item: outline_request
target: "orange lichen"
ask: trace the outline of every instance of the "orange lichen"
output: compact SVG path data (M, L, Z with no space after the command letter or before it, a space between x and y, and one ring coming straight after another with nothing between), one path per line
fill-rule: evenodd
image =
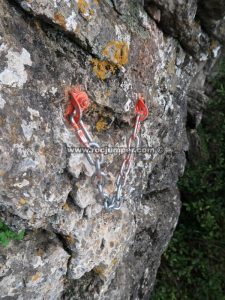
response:
M79 10L82 15L88 14L87 13L89 9L89 5L87 1L85 0L78 0L78 4L77 2L78 8Z
M109 42L103 50L102 55L107 58L107 60L93 59L92 58L93 70L99 79L104 80L110 76L110 75L115 73L117 69L128 63L129 52L129 48L127 43L122 41L116 41L114 40Z
M26 204L27 202L27 200L26 199L21 197L18 202L19 205L22 206Z
M126 42L113 40L108 43L102 52L102 55L116 64L116 65L121 66L122 66L128 63L129 52L129 48L127 43Z
M56 23L65 28L66 27L66 23L65 18L62 14L58 13L55 13L54 15L54 19Z
M41 274L40 272L36 272L35 275L33 275L31 279L33 282L38 280L39 278L40 280Z
M101 117L96 124L96 128L98 132L106 130L108 126L107 127L107 123L106 120L102 117Z
M87 20L90 20L94 15L96 10L96 6L100 5L99 4L98 0L87 1L85 0L78 0L77 5L79 11L82 16L83 17Z
M65 210L70 210L70 208L68 204L66 203L61 207Z
M87 20L91 19L95 14L96 5L99 5L98 1L96 0L89 1L89 2L85 0L78 0L77 4L78 8L79 11L82 16Z
M112 74L114 74L117 68L114 64L108 61L101 60L97 59L92 59L91 62L93 65L93 70L96 74L99 79L104 80Z

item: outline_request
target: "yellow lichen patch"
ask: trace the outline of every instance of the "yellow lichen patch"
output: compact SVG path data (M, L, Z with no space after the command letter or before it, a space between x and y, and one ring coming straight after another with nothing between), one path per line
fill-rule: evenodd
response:
M65 18L62 14L58 13L55 13L54 15L54 19L56 23L65 28L66 28L66 23Z
M81 14L83 15L87 14L89 7L89 5L87 1L83 0L78 0L78 8Z
M122 41L116 41L114 40L109 42L103 50L101 54L107 58L107 60L93 59L91 61L93 65L93 70L96 74L99 79L104 80L110 76L110 75L115 73L118 68L128 63L129 52L129 48L127 43Z
M22 206L26 204L27 202L27 200L26 199L21 197L18 202L19 205Z
M107 123L105 119L101 117L96 124L96 128L98 132L106 130L108 126L107 127Z
M96 74L99 79L104 80L112 74L114 74L117 68L114 64L108 61L101 60L97 59L92 59L91 62L93 65L93 70Z
M113 258L112 263L111 261L111 266L115 266L118 262L118 259L117 258Z
M68 204L69 203L65 203L62 207L63 209L68 211L69 209L70 211L70 208Z
M102 55L109 59L117 65L120 66L122 66L128 63L129 52L129 48L127 43L122 41L117 41L113 40L108 43L102 52Z
M82 16L87 20L91 19L95 14L96 5L100 5L99 4L97 0L88 0L90 1L82 0L78 0L77 4L78 8L79 11Z
M38 280L39 278L40 280L41 274L40 272L36 272L35 275L33 275L31 279L33 282Z

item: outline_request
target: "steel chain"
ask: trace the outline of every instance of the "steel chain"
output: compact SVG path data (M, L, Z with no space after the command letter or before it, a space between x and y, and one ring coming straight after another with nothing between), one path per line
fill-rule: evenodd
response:
M101 167L104 162L104 157L102 153L98 154L95 153L96 158L93 158L90 153L85 153L88 161L91 165L95 167L95 171L91 178L93 185L95 185L98 190L100 196L104 202L104 207L108 210L112 210L112 209L116 210L120 209L123 199L123 188L125 187L133 162L133 155L134 157L133 148L139 147L140 140L139 142L138 132L140 128L140 124L139 115L137 115L134 129L128 140L127 145L127 152L122 163L120 170L115 182L116 188L114 193L111 197L104 189L108 181L108 176L103 172ZM90 149L92 148L96 149L100 149L100 145L96 142L94 142L90 134L86 128L82 121L80 122L82 133L85 136L87 140L85 147ZM73 125L73 115L71 118L71 122ZM133 147L131 146L133 142Z
M89 153L85 152L88 161L95 169L94 173L91 179L92 182L96 187L99 193L100 197L104 202L104 206L106 210L119 210L123 201L123 190L126 184L131 168L133 164L134 154L134 148L139 148L140 140L138 134L140 130L140 123L146 118L148 114L148 110L144 103L143 97L139 97L135 107L136 116L135 125L132 133L127 141L127 151L118 174L115 182L116 188L114 192L111 196L105 191L105 187L108 181L108 175L104 173L102 169L102 165L104 162L104 158L103 153L94 153L94 157ZM75 130L80 141L86 149L100 149L100 145L94 141L91 135L86 128L81 118L83 110L87 108L89 104L87 94L79 90L75 89L71 89L70 94L72 98L72 102L68 105L68 109L65 114L65 117Z

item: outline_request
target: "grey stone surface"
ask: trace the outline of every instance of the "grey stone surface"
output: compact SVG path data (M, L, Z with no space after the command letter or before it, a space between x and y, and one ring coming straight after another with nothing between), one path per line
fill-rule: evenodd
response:
M196 1L107 1L88 0L66 1L50 0L15 1L0 0L0 76L1 170L0 216L14 230L26 229L27 233L25 241L11 243L7 248L0 248L3 276L0 283L8 282L0 292L0 297L12 297L19 299L148 299L153 286L161 255L169 241L178 220L180 208L179 194L176 187L179 176L183 174L188 143L186 128L187 117L196 126L201 118L201 111L205 101L204 88L205 79L219 54L221 38L205 31L196 18L199 8ZM94 138L102 145L124 146L132 128L133 108L138 93L143 93L150 111L148 120L143 124L141 132L141 145L152 148L152 153L137 155L125 191L125 201L121 210L110 213L105 211L91 182L93 171L83 154L73 154L70 149L79 145L74 133L62 118L65 107L64 89L80 83L90 96L92 106L84 118ZM105 168L111 173L111 189L123 157L107 155ZM35 250L41 242L45 260L36 257ZM98 124L102 121L109 124L105 130ZM17 268L21 261L26 259L26 264ZM30 284L30 276L38 280Z
M55 235L42 231L37 232L32 232L28 233L22 242L14 241L6 248L1 248L0 257L0 283L1 299L22 299L26 300L33 299L59 299L59 297L64 288L63 276L66 274L69 255L62 247L62 245Z

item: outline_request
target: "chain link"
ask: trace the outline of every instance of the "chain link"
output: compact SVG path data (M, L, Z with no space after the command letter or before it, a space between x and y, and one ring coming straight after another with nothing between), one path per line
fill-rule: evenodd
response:
M131 168L133 164L134 153L134 148L139 147L140 141L138 134L140 127L140 120L139 115L137 115L134 129L128 140L127 145L127 152L122 163L120 170L117 176L115 184L116 188L114 193L111 197L105 190L105 187L108 181L108 176L102 170L102 165L104 162L104 157L102 153L94 153L93 156L89 153L85 153L88 161L91 165L95 167L95 171L91 179L92 183L98 190L100 198L104 201L104 205L105 209L110 210L119 210L123 201L123 188L125 187ZM80 123L80 130L82 130L82 135L84 135L88 143L85 143L85 147L95 149L100 149L100 145L96 142L94 142L90 134L86 128L82 121Z
M136 116L135 125L132 133L127 141L127 151L124 158L119 172L116 179L115 184L116 187L113 195L109 195L105 190L105 186L108 184L109 176L103 172L102 167L103 162L104 164L104 158L103 153L89 153L85 152L86 157L88 161L95 169L94 173L91 179L92 183L97 189L99 193L100 198L103 200L105 209L108 210L119 210L124 199L123 194L129 174L133 164L134 158L134 149L139 147L140 141L138 134L140 130L140 122L144 120L147 117L148 113L147 107L145 106L143 98L140 96L136 104L135 113L136 111ZM88 106L88 96L84 93L79 90L71 89L70 95L73 99L73 106L71 109L71 104L68 105L68 110L65 115L66 118L75 130L80 141L85 148L90 149L100 149L100 145L94 141L91 135L88 131L85 125L81 119L82 115L82 111Z

